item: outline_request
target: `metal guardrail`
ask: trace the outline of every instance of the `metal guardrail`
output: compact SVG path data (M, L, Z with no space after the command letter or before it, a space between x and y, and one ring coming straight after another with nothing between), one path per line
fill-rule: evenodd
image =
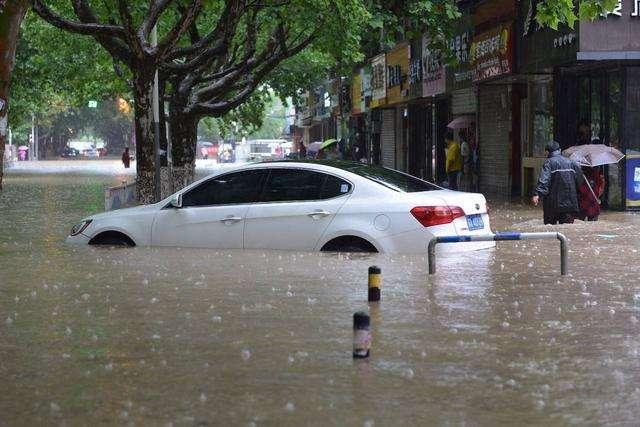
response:
M435 274L436 270L436 263L435 248L438 243L455 243L485 241L506 241L533 240L554 238L560 240L561 258L561 275L566 275L568 267L568 240L562 233L556 232L533 232L529 233L511 232L500 232L492 234L464 236L439 236L431 239L428 246L428 253L429 275Z

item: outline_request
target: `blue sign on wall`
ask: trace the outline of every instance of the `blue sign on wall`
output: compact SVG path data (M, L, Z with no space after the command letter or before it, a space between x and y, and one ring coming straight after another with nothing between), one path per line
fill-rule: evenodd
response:
M627 155L626 160L626 203L628 208L640 208L640 155L634 154L636 155Z

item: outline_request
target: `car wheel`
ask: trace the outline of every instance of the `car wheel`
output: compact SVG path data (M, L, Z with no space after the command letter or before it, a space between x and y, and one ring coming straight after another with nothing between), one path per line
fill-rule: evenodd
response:
M90 245L115 246L130 247L136 246L131 238L122 233L114 231L108 231L99 234L92 238L89 242Z
M358 252L373 253L378 252L374 245L366 240L356 236L341 236L326 243L320 250L324 252Z

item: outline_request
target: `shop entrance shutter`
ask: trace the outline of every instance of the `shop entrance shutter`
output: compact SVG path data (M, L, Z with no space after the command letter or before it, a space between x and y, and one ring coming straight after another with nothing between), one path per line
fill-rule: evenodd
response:
M386 109L382 111L382 118L381 141L382 163L383 166L391 168L395 168L395 116L396 112L395 109Z

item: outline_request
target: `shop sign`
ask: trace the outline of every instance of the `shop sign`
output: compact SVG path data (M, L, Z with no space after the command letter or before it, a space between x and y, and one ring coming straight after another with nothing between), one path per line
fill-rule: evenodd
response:
M520 10L522 27L517 30L518 34L522 34L522 42L518 51L518 71L525 73L544 73L556 66L568 64L575 61L577 57L578 43L577 31L565 25L560 25L557 30L546 27L541 27L536 21L536 14L537 6L541 0L527 0L520 3Z
M421 83L422 79L422 58L412 58L409 65L409 81L410 85Z
M470 51L470 56L473 72L473 81L477 82L511 73L513 69L513 34L510 23L507 25L503 25L490 31L483 33L474 38Z
M626 203L627 207L637 208L640 207L640 155L634 154L627 154L626 159Z
M364 109L364 100L362 90L362 83L361 70L353 75L351 89L351 103L352 101L351 110L351 114L356 115L362 113Z
M329 86L330 91L329 95L330 101L330 113L333 115L340 115L340 98L341 82L341 78L337 78L332 81Z
M340 111L341 115L348 115L351 109L351 86L346 78L342 79L340 89Z
M618 0L618 2L613 10L609 12L604 15L605 19L607 16L622 17L623 15L623 4L622 0ZM627 0L631 2L633 6L630 12L630 16L635 18L640 17L640 0Z
M330 116L330 96L326 89L324 85L318 87L314 90L312 94L314 115L314 120L321 120Z
M402 43L394 48L386 54L387 76L386 104L393 104L403 101L409 94L408 75L410 52L410 46L406 43Z
M620 52L626 53L640 51L640 0L620 0L614 10L601 19L592 21L588 20L580 21L579 27L579 52L578 59L589 59L593 57L597 59L620 59ZM612 52L608 56L605 52Z
M445 92L446 86L445 69L444 67L442 53L429 47L429 40L427 37L423 37L422 49L423 81L423 96L427 97L441 94Z
M372 98L371 107L373 108L384 103L386 96L386 58L385 54L380 54L372 59L371 64L371 86Z
M453 36L449 41L449 50L455 57L457 61L457 65L450 67L448 71L451 74L454 85L457 88L464 87L466 83L470 83L474 74L470 68L470 50L472 42L472 31L468 29Z
M370 64L367 64L360 70L361 80L362 107L361 108L362 112L367 112L370 107L371 102L372 98L372 88L371 84L372 80L372 68Z

